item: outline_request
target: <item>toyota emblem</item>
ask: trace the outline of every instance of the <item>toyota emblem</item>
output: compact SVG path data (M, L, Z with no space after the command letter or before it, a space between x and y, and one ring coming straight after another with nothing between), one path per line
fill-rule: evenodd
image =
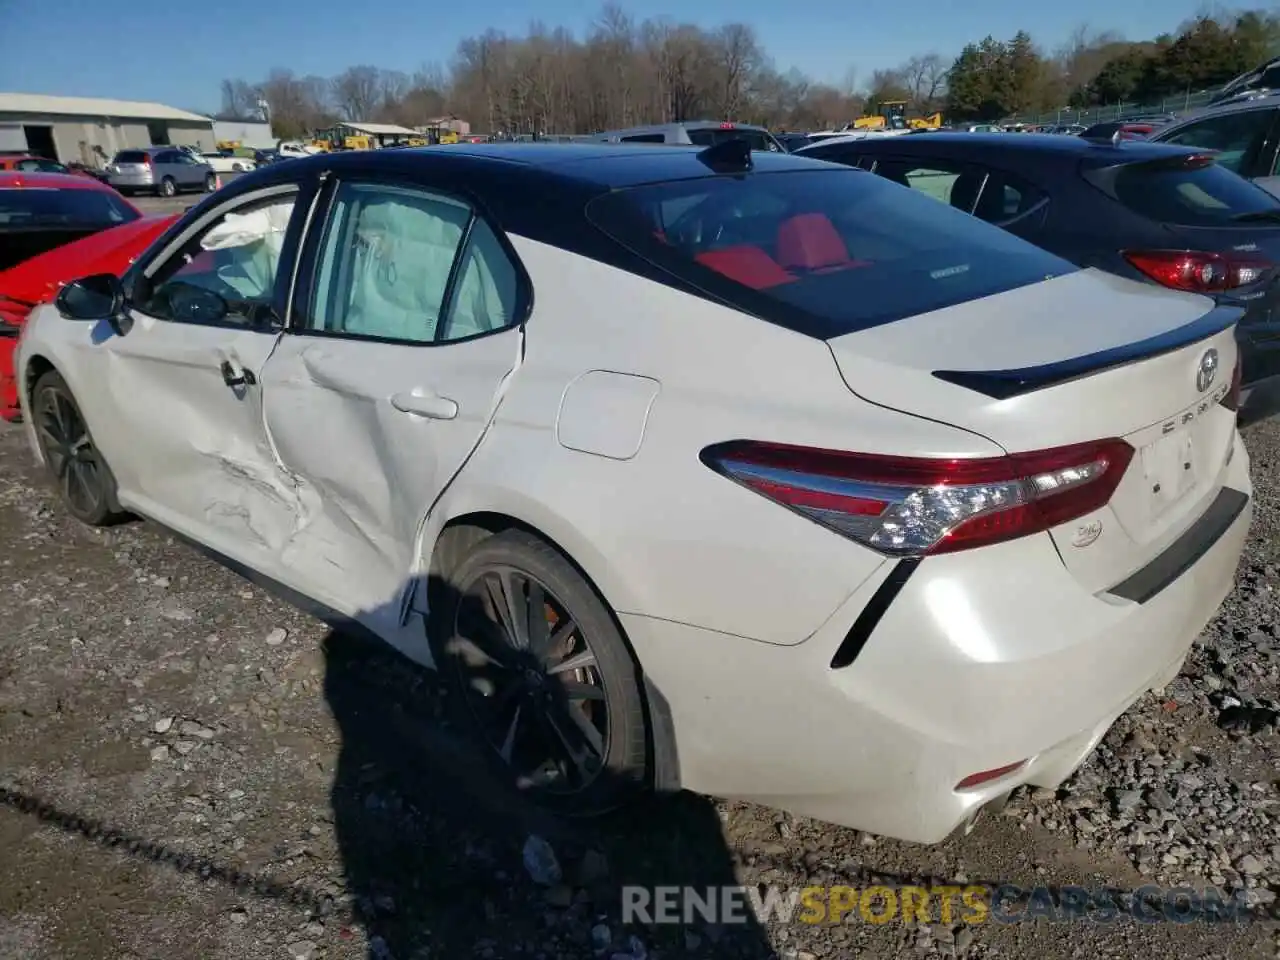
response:
M1197 391L1203 393L1209 390L1215 380L1218 367L1218 353L1216 349L1211 348L1201 357L1196 375L1196 385Z

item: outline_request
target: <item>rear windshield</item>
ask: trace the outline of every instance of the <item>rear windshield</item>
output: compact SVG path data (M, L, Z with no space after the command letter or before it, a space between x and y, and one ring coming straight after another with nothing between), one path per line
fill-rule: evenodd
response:
M1280 214L1280 202L1264 190L1216 164L1201 160L1193 164L1173 167L1136 164L1121 169L1116 177L1114 188L1117 199L1129 209L1159 222L1184 226L1220 226L1240 219L1241 215L1270 211Z
M740 139L745 140L750 144L751 150L761 152L778 152L778 144L763 131L754 129L702 127L703 128L687 128L687 133L692 144L700 146L711 146L729 140Z
M141 215L114 193L100 190L82 189L49 189L29 188L0 188L0 230L23 228L95 228L102 229L137 219Z
M114 158L114 163L146 163L148 160L148 155L142 151L121 151Z
M804 333L830 338L1017 288L1076 270L1075 266L939 200L861 171L834 167L828 170L713 177L641 186L604 195L588 205L587 215L598 227L645 258L737 308Z
M18 161L14 165L14 169L22 171L28 171L54 173L69 173L68 168L59 162L41 158L30 158Z

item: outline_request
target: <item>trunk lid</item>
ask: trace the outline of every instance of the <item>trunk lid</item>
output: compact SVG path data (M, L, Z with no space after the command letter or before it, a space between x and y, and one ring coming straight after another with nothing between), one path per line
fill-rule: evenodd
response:
M1237 417L1218 402L1229 387L1237 353L1233 328L1241 310L1216 306L1210 298L1155 288L1091 269L835 338L828 342L842 377L853 392L873 403L960 427L989 438L1012 454L1116 437L1125 439L1137 451L1108 507L1051 531L1065 563L1091 592L1104 590L1154 558L1202 513L1220 489ZM1212 350L1217 359L1211 382L1199 370Z

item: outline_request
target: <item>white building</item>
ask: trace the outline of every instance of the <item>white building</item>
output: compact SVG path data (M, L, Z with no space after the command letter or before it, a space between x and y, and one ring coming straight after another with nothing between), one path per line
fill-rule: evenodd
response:
M213 120L214 138L219 142L238 142L244 147L259 149L271 149L276 147L279 138L275 137L268 122L250 120Z
M214 151L216 139L211 118L156 103L16 93L0 93L0 152L25 151L66 162L79 162L102 167L118 150L155 145L193 145L203 152Z

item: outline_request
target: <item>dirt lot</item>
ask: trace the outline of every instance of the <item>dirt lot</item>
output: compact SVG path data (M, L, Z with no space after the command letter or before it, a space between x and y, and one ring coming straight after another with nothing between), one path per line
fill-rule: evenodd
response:
M1263 424L1247 434L1260 486L1255 534L1235 593L1173 686L1130 711L1067 789L1016 797L1002 814L936 848L913 847L745 805L682 795L590 827L545 823L492 787L443 723L442 697L433 678L374 643L342 636L146 523L93 532L69 520L35 471L18 429L0 429L0 764L0 958L35 960L239 960L263 958L379 958L777 957L798 960L868 956L1243 958L1277 956L1274 896L1280 879L1280 798L1274 700L1280 693L1280 613L1275 588L1280 424ZM1233 923L1045 922L957 924L848 923L623 927L618 914L619 885L981 883L1138 887L1146 883L1250 890L1251 920ZM531 833L547 838L559 856L564 881L540 887L522 865L521 850Z

